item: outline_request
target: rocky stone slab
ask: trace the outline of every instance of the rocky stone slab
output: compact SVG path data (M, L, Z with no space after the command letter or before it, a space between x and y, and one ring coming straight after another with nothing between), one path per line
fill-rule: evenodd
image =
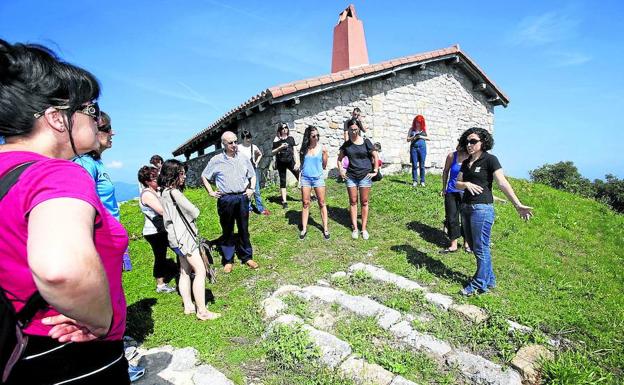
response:
M416 331L412 331L409 335L403 338L403 341L410 346L418 350L425 350L439 357L445 356L447 354L452 351L452 347L446 342L438 339L430 335L423 334Z
M262 316L265 321L276 317L282 313L287 307L287 306L279 297L275 297L271 296L262 301L261 305L263 310L262 312Z
M197 368L193 376L193 381L194 385L234 385L234 383L230 380L223 374L213 367L209 365L202 365Z
M394 378L393 374L380 366L376 364L371 364L360 358L352 356L345 361L340 366L338 371L346 377L351 379L359 385L389 385Z
M271 295L274 297L280 297L288 294L295 291L301 290L301 287L294 285L285 285L280 287Z
M373 279L384 282L393 284L401 289L413 291L417 290L422 291L426 289L421 285L402 276L389 272L386 270L375 266L362 263L356 263L349 268L349 272L360 271L364 271L370 274Z
M510 368L504 369L499 365L492 362L482 357L469 353L460 351L447 355L446 360L448 365L456 366L465 378L477 385L522 385L522 378L518 372Z
M511 362L511 366L517 370L522 376L525 381L531 384L538 383L538 364L541 359L550 360L554 359L554 354L545 347L540 345L529 345L521 347Z
M481 308L474 305L468 304L453 304L449 309L464 318L474 323L481 323L486 322L489 316L485 310Z
M417 385L417 384L411 381L410 381L399 375L400 376L396 376L392 381L390 385Z
M450 296L438 293L425 293L424 297L427 301L444 310L448 310L451 305L453 304L453 300Z
M319 348L321 355L320 360L327 366L333 369L337 366L347 357L352 353L352 349L348 343L327 332L318 330L308 325L304 325L303 329L308 332L310 337Z
M506 320L509 326L508 332L511 333L516 331L527 334L531 333L533 330L533 328L526 326L510 320Z

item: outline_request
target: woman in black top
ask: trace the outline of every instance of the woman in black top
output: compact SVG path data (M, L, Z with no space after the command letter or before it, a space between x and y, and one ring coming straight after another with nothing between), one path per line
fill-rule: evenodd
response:
M290 170L293 175L299 180L299 166L298 159L294 156L295 152L294 149L296 145L294 138L289 135L289 128L287 123L279 123L277 127L277 132L273 142L272 153L275 157L275 166L278 171L280 183L280 189L282 201L282 205L285 210L288 207L287 202L286 177L286 170Z
M357 220L357 216L358 190L361 208L362 226L361 236L365 240L369 239L369 234L367 230L369 193L372 185L371 178L378 174L378 154L370 140L361 137L361 128L357 119L352 119L348 122L349 132L349 140L343 143L339 151L339 155L337 159L337 167L340 172L341 177L346 180L347 189L349 197L350 209L350 214L352 225L352 238L357 239L359 235ZM345 156L349 158L349 164L347 169L342 168L342 161Z
M464 190L462 212L463 221L465 225L466 237L470 240L477 264L477 270L471 281L459 293L466 296L489 291L488 290L496 287L496 278L493 271L490 250L490 236L494 218L492 183L495 179L501 190L514 205L521 218L527 220L532 216L532 208L522 204L516 196L513 189L505 177L501 166L496 156L492 155L487 152L493 147L494 141L490 133L486 129L474 127L469 129L462 134L459 143L461 147L465 148L469 156L462 164L456 183L458 189Z

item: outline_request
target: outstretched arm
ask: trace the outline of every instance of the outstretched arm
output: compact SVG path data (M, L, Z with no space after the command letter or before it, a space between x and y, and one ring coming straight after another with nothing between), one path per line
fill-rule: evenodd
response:
M532 216L532 208L528 206L523 205L519 200L516 195L512 187L505 177L502 169L498 169L493 174L496 181L499 187L507 197L514 205L518 213L522 219L527 220Z

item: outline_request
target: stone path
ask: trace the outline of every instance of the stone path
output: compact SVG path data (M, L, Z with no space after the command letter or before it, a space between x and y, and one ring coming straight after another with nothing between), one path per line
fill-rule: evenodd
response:
M411 325L415 317L410 314L404 314L367 297L352 295L332 287L329 282L322 280L315 285L304 287L289 285L281 287L262 302L263 318L269 323L267 334L278 324L301 324L321 353L320 362L329 367L335 369L358 384L393 385L414 383L402 377L394 374L376 364L367 362L353 352L348 342L342 340L328 332L331 328L332 317L322 314L310 322L314 325L307 324L303 319L295 315L285 313L289 308L283 300L286 295L293 295L311 303L319 303L329 307L336 306L345 311L359 317L374 317L379 327L391 333L396 340L389 342L416 351L423 352L450 370L457 370L461 376L461 381L472 384L503 385L521 385L524 380L529 382L535 379L534 365L539 357L548 356L549 351L543 347L536 346L530 349L521 348L518 356L511 361L514 368L504 367L461 347L456 347L431 335L414 330ZM408 291L418 290L424 292L424 298L441 309L454 312L466 319L467 322L479 323L488 320L488 315L485 310L473 305L456 304L451 297L437 293L432 293L425 287L413 281L375 266L359 263L350 267L349 272L339 272L332 275L332 279L345 277L358 271L365 271L374 280L391 284ZM532 331L527 327L508 320L510 330Z
M234 385L234 383L223 374L210 365L198 365L197 355L198 351L190 347L180 349L176 349L171 346L166 346L147 350L140 347L137 349L138 355L130 361L131 364L146 367L146 374L141 378L132 384L141 385L168 385L172 384L179 385Z

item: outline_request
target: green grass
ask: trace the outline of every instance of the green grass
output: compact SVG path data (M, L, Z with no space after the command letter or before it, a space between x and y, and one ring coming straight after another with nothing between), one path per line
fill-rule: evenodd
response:
M209 287L214 297L209 309L223 313L223 317L213 322L200 322L191 316L183 316L180 297L173 295L157 295L151 274L153 259L149 246L141 237L143 218L135 202L122 205L122 221L133 238L130 247L135 269L123 276L129 307L128 332L150 346L169 344L180 347L193 346L199 350L202 359L215 365L239 385L249 373L244 364L266 359L266 352L260 338L265 326L260 317L259 304L271 291L284 284L307 285L358 262L377 264L389 270L433 287L436 292L455 295L475 270L474 258L466 253L438 254L438 250L447 245L441 229L444 214L442 197L438 196L440 177L430 175L426 188L414 189L407 184L409 176L386 176L371 192L369 225L370 241L351 240L345 186L328 179L327 195L330 217L331 240L325 241L316 225L320 222L319 210L312 206L308 237L303 241L298 240L299 208L297 202L291 202L289 211L284 211L274 198L278 195L276 186L263 189L263 197L272 215L268 217L253 215L249 221L255 260L262 266L256 272L238 264L231 275L219 274L217 284ZM511 181L522 202L535 208L535 217L528 223L521 222L511 204L496 204L496 221L492 234L494 267L499 287L494 294L467 299L470 303L486 308L490 313L534 327L552 336L563 336L571 341L558 364L559 368L578 366L611 384L624 382L624 348L620 331L624 329L624 280L622 274L624 258L620 243L624 236L624 216L616 214L603 204L521 180ZM200 208L199 229L209 239L219 237L220 230L215 201L201 189L189 189L185 193ZM387 300L397 308L410 309L412 301L398 294ZM547 383L559 384L568 371L551 369ZM298 191L291 189L291 197L298 197Z

